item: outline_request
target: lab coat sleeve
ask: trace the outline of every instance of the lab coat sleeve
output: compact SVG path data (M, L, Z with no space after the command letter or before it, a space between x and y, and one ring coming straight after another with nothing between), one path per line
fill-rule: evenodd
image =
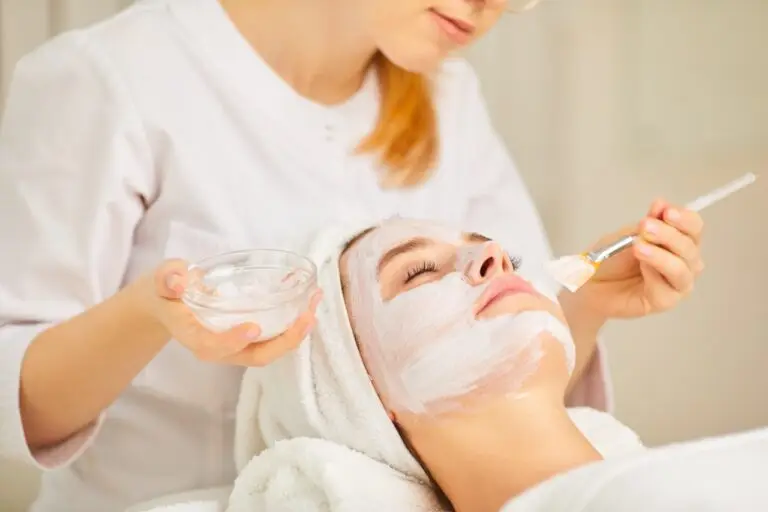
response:
M119 290L132 245L133 231L144 211L143 200L151 188L148 153L139 122L115 76L109 73L108 61L77 32L53 40L21 60L14 70L0 131L0 239L3 245L0 255L0 457L16 459L49 470L69 463L85 450L98 429L101 419L57 446L33 454L27 445L20 415L20 375L26 349L36 335L52 325L76 315Z
M560 287L543 271L543 263L552 258L552 251L541 219L525 184L509 155L504 144L492 124L476 75L467 64L467 79L464 93L466 109L464 125L467 129L467 148L463 179L465 189L470 193L465 227L497 240L512 256L519 257L522 262L521 273L534 282L552 298L556 297ZM598 349L568 400L568 407L585 406L605 411L612 408L611 389L604 350L600 342Z

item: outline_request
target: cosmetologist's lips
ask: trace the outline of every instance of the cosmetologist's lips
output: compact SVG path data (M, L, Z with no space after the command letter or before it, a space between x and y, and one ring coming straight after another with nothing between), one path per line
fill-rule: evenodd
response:
M475 31L475 26L468 22L460 19L454 18L433 9L432 13L438 26L451 41L456 44L461 46L467 44L471 39Z

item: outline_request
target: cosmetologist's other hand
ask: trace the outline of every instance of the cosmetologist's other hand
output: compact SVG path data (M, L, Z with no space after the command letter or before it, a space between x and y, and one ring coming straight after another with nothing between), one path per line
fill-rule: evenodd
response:
M258 341L261 331L257 324L241 324L227 331L218 333L209 330L199 322L192 311L181 301L188 279L188 263L182 260L167 260L153 274L147 277L142 285L142 306L152 318L156 321L168 332L169 336L182 344L195 354L199 360L244 366L264 366L297 347L309 333L315 324L315 310L321 298L320 290L312 297L309 308L282 334L269 340Z
M704 225L701 216L697 213L658 199L652 205L645 218L638 224L601 239L594 247L602 246L628 234L640 234L634 245L604 262L592 279L567 300L580 302L579 309L604 320L611 318L634 318L671 309L692 292L696 280L703 270L704 266L700 250L700 243Z

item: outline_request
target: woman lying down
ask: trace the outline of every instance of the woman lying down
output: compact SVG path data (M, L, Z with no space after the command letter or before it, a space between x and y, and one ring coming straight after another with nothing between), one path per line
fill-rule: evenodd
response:
M574 347L558 305L517 275L517 263L490 240L431 223L394 218L362 233L329 232L320 237L312 251L325 295L314 334L296 351L264 368L247 370L238 407L236 459L241 472L229 500L229 512L321 511L344 512L456 511L460 512L710 510L757 510L768 504L757 475L768 471L768 436L758 431L745 443L738 436L659 450L645 450L635 435L609 415L588 409L566 410L564 397L574 359ZM726 465L750 467L746 474Z

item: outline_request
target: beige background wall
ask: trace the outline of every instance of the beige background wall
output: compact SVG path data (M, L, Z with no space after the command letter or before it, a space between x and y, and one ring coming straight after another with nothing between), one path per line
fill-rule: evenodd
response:
M470 54L484 81L491 111L530 185L558 251L579 250L599 234L640 216L657 193L682 202L748 170L763 172L768 166L768 1L757 0L552 0L528 15L508 18ZM705 247L708 269L693 297L674 312L640 321L613 324L606 332L616 389L618 416L640 432L647 442L654 444L768 425L768 338L760 319L768 317L768 270L768 182L762 180L749 191L705 213L708 223ZM56 32L103 17L130 0L0 0L0 83L5 84L17 57ZM17 511L35 493L36 474L0 462L0 510Z

